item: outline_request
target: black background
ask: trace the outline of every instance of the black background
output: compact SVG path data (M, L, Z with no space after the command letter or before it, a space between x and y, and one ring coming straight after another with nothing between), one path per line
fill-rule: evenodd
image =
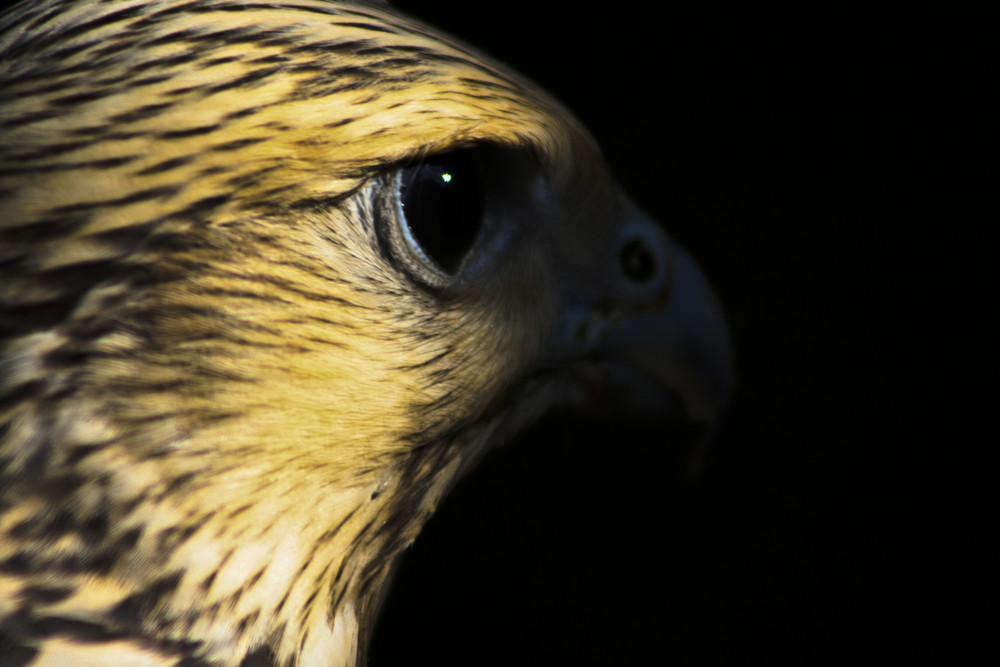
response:
M703 14L630 2L555 11L536 2L505 2L484 11L469 3L395 3L506 62L558 96L593 131L624 188L700 261L724 300L734 328L740 384L729 416L700 478L684 481L677 437L663 429L556 414L497 452L453 493L407 555L375 636L372 665L879 665L945 659L971 664L988 659L971 648L986 637L985 580L973 573L992 522L974 523L981 488L965 443L965 426L979 407L964 396L987 360L966 353L983 337L966 315L990 305L991 289L953 277L972 241L968 217L942 194L950 171L968 166L942 156L981 138L946 107L970 103L952 59L956 45L983 61L975 43L950 32L947 19L930 16L849 15L815 8L803 13ZM979 433L980 448L996 437Z
M986 639L989 583L976 566L996 520L981 519L983 487L968 439L981 449L993 448L992 430L969 437L966 426L982 409L972 378L988 379L987 360L973 353L986 337L968 313L993 310L993 288L958 275L980 243L966 224L991 225L991 216L961 214L942 192L944 182L964 165L950 154L982 141L961 106L979 107L995 85L988 78L968 97L951 58L957 43L973 61L987 62L986 51L935 16L848 14L834 8L767 14L756 3L742 13L623 2L558 10L538 2L464 3L406 0L395 4L505 61L555 94L593 131L624 188L698 259L719 290L733 323L740 382L730 414L699 478L684 480L682 439L668 429L555 414L496 452L450 496L405 558L374 638L371 665L875 665L946 659L967 665L989 660L971 648ZM963 185L973 191L986 181L974 169Z

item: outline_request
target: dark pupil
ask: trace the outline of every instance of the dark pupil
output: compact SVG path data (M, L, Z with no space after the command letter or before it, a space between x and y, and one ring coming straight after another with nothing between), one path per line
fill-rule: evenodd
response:
M407 224L412 234L428 257L447 273L454 273L476 238L482 222L484 208L476 162L470 150L432 157L404 170L401 176L401 200Z

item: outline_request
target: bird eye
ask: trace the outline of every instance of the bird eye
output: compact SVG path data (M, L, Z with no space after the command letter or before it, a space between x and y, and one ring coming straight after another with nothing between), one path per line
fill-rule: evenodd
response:
M436 277L446 279L456 274L479 234L484 218L484 198L475 150L465 150L426 158L399 171L398 198L400 206L399 231L408 249L430 274L444 274Z

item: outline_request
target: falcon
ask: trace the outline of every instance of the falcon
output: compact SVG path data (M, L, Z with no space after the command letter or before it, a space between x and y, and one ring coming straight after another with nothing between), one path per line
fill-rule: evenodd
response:
M398 559L453 484L494 444L506 441L552 406L665 410L711 424L726 403L734 378L726 324L713 293L694 262L615 185L592 138L560 104L520 76L448 36L379 4L294 0L44 0L21 3L0 18L0 587L0 650L5 664L238 665L249 656L279 664L346 666L363 663L370 631Z

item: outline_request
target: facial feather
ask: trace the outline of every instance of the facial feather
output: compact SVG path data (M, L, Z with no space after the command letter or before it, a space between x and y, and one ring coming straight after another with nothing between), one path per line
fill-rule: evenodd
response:
M506 439L563 395L571 376L556 338L566 329L566 312L585 302L609 314L622 293L617 245L628 205L617 192L590 137L563 108L524 80L461 44L382 7L306 0L263 4L238 0L48 1L20 5L0 26L0 128L0 200L6 213L0 224L0 474L4 515L0 528L0 623L10 639L48 659L82 659L97 632L112 651L132 649L157 665L188 656L231 666L262 645L281 663L349 665L363 659L365 641L394 563L458 476L493 442ZM399 172L463 149L491 168L484 227L457 274L431 286L385 228L403 212ZM81 623L54 631L44 622L59 618Z

